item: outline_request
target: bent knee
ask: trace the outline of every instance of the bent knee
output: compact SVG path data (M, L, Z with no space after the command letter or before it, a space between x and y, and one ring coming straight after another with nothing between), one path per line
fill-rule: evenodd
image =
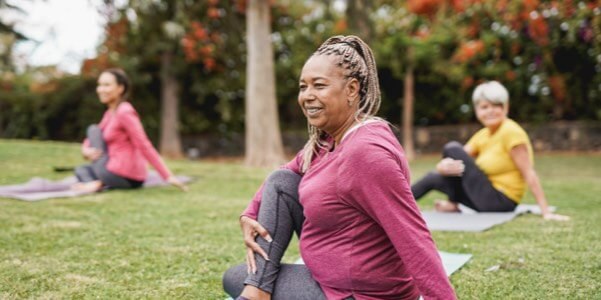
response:
M463 145L460 143L456 141L451 141L447 143L446 143L443 148L444 151L449 150L455 149L458 148L463 149Z
M86 131L88 136L95 133L101 132L101 131L100 127L96 124L92 124L88 126Z
M88 170L89 167L86 165L83 165L75 167L74 171L75 175L79 178L84 176L88 174L89 173Z
M443 148L443 156L446 157L453 156L454 153L457 153L457 151L464 151L463 146L462 144L456 141L451 141L447 143L446 143L444 147Z
M275 171L270 174L266 181L266 185L273 186L277 191L294 192L296 193L298 190L298 185L301 179L300 175L290 170L286 169L280 169Z
M246 264L242 264L230 268L225 272L222 278L222 284L224 291L230 295L230 296L235 297L239 295L244 287L244 281L247 275L246 268Z

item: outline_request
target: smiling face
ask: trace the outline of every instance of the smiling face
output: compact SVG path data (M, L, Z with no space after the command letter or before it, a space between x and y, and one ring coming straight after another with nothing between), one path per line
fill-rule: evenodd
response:
M326 55L317 55L311 57L305 64L302 70L299 85L299 89L298 102L302 109L310 125L322 130L335 138L337 134L342 133L354 122L354 115L358 108L358 91L359 85L357 80L353 78L347 79L344 75L344 70L334 64L334 58ZM351 105L348 104L351 99Z
M475 103L475 113L477 118L482 125L488 128L494 132L501 124L507 117L508 109L508 105L490 103L492 102L485 100L481 100Z
M107 72L103 72L98 79L96 91L101 103L105 104L109 106L116 104L120 101L123 95L124 89L123 85L118 84L117 80L114 74Z

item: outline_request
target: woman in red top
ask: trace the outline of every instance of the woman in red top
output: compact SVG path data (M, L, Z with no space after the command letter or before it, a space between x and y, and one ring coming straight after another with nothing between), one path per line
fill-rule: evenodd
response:
M96 91L101 102L108 107L99 124L88 127L87 136L82 146L82 156L92 163L77 167L74 172L80 182L74 186L75 189L89 191L97 191L103 188L136 188L141 186L147 175L147 161L153 166L165 181L185 191L187 187L171 173L149 140L144 130L139 117L132 105L126 101L130 88L130 82L124 71L120 69L106 69L99 77Z

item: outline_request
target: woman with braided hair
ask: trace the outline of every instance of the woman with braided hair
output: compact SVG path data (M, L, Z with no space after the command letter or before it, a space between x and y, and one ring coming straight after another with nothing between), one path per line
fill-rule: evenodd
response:
M310 137L306 145L293 160L268 177L240 218L241 225L247 250L246 263L229 269L224 275L223 282L225 291L238 299L396 299L455 299L455 295L443 268L434 243L411 194L408 165L402 149L387 122L375 116L380 106L380 93L375 60L369 46L356 36L335 36L325 41L306 62L300 75L298 102L308 121ZM294 231L299 236L301 255L306 265L280 263Z

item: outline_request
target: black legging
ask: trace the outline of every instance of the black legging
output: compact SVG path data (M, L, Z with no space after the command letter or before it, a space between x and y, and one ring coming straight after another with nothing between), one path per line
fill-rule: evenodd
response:
M108 149L102 135L101 129L96 125L90 125L87 129L87 138L91 147L102 150L102 154L100 158L94 161L90 164L83 165L76 167L75 172L78 181L83 182L88 182L98 180L102 182L105 187L110 188L126 189L131 188L136 188L141 186L143 182L126 178L115 174L107 170L106 165L109 159L108 154Z
M437 190L447 195L450 201L460 203L477 211L484 212L494 212L513 211L517 204L506 196L501 191L496 190L484 172L478 168L473 158L468 155L464 150L462 145L454 140L445 145L443 151L443 157L464 161L465 169L461 177L451 176L444 176L434 171L430 172L411 187L415 199L419 199L431 190Z
M246 284L254 286L272 294L272 299L296 299L317 300L325 298L319 285L312 277L306 265L286 264L280 264L283 255L289 244L294 231L300 237L302 226L304 220L303 209L298 200L298 187L301 177L297 174L289 170L282 169L271 174L266 181L263 188L262 198L257 220L269 233L273 240L270 244L261 237L257 237L256 241L267 254L271 261L266 261L261 255L255 254L257 269L256 274L247 274L247 269L245 263L228 269L223 277L223 286L225 291L233 297L237 297L242 291Z

